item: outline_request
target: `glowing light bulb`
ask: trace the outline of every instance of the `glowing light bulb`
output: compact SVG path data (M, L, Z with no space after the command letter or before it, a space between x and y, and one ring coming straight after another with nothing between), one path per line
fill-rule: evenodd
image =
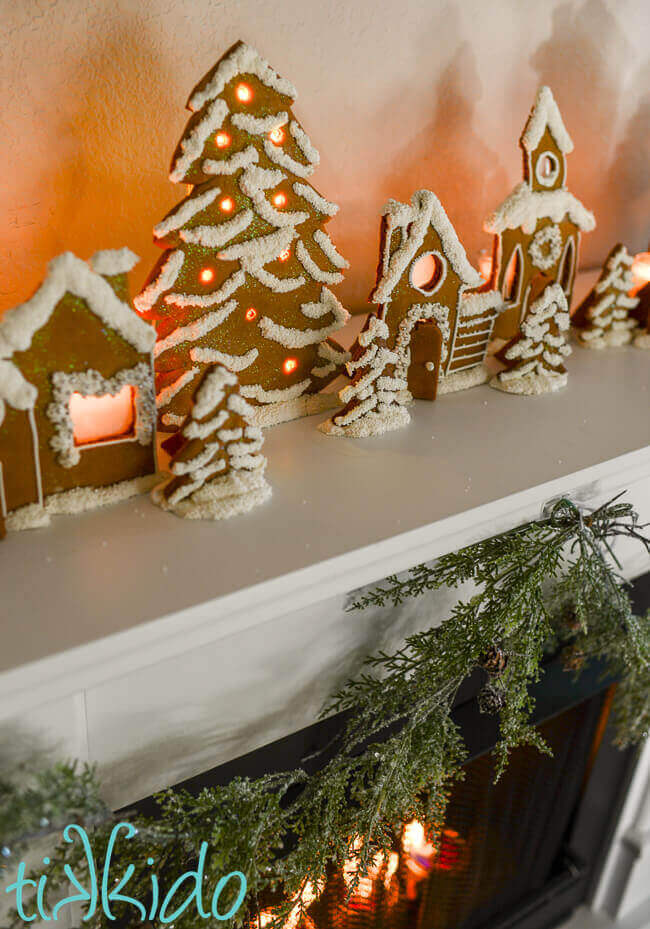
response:
M287 196L283 192L279 192L273 196L272 200L274 205L278 207L284 207L287 202Z
M278 257L280 261L284 262L288 260L289 259L291 254L291 248L287 248L281 252Z
M231 138L229 134L225 132L218 132L215 137L216 146L221 149L225 148L229 146L231 141Z
M250 86L244 83L241 83L236 86L235 94L238 100L242 103L248 103L252 100L253 96L253 92Z
M200 270L199 279L203 284L207 284L213 281L215 276L214 269L207 267Z
M298 367L298 360L294 358L286 358L283 364L283 370L286 375L288 375L296 371Z
M277 127L269 133L269 139L276 145L280 145L284 142L285 136L284 130L281 127Z
M230 197L224 197L220 202L220 209L225 212L231 212L234 207L234 200Z
M257 310L253 307L249 307L246 311L245 315L246 321L250 321L254 320L257 316Z
M634 284L631 292L634 294L650 281L650 252L646 252L635 255L631 268L631 272Z

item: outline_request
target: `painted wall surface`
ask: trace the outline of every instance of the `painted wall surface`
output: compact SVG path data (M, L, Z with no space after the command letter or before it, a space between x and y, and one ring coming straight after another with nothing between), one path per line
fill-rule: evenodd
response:
M140 286L157 256L150 229L184 194L166 179L170 158L186 120L185 101L194 84L236 39L246 39L299 88L296 112L321 153L321 165L313 177L315 186L342 206L330 227L334 240L353 265L338 293L349 308L362 310L374 280L378 251L379 209L389 196L404 199L420 186L431 187L441 197L473 261L491 241L481 229L484 217L521 177L521 163L517 140L539 83L552 86L577 149L569 160L569 187L598 217L599 229L585 237L582 266L599 264L613 243L622 238L633 252L646 247L650 233L650 61L649 57L650 7L646 0L459 0L194 0L1 0L0 5L1 164L0 205L0 312L28 297L42 277L47 260L67 248L86 258L99 248L127 245L143 257L132 278Z

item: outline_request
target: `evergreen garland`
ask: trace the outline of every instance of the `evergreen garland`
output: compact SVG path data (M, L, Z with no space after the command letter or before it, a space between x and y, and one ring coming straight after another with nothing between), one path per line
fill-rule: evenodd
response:
M346 710L347 723L317 772L309 776L304 769L250 780L242 777L194 796L182 790L167 790L157 796L160 818L130 817L138 835L116 851L116 867L121 875L130 861L137 866L125 892L144 901L150 899L150 869L143 864L151 855L162 886L169 888L178 876L194 866L201 841L210 843L204 874L211 889L225 873L236 870L245 873L249 890L246 902L228 925L244 926L272 894L275 918L266 927L281 927L289 915L294 926L326 875L354 855L359 879L381 852L388 857L405 822L417 817L433 835L441 824L450 789L463 775L464 745L450 713L459 685L479 668L486 680L478 702L482 711L500 715L497 776L503 773L513 748L527 743L549 751L530 719L533 708L530 686L540 678L542 660L549 649L561 649L567 669L578 672L590 657L602 658L608 672L620 678L615 704L618 742L622 747L645 739L650 728L650 616L635 617L612 545L619 538L633 539L650 551L650 543L631 506L617 498L587 514L567 498L554 503L543 518L411 569L405 577L394 576L357 599L349 609L394 605L433 590L472 581L477 593L454 606L447 620L437 627L408 637L402 649L368 658L364 672L335 695L322 716ZM65 884L65 864L81 877L85 860L79 846L62 844L51 857L50 888ZM92 840L99 868L113 822L102 822L93 829ZM174 921L176 929L196 929L197 917L191 908ZM130 909L113 926L131 926L136 920ZM84 925L110 925L99 913ZM205 927L224 925L216 920L205 920Z

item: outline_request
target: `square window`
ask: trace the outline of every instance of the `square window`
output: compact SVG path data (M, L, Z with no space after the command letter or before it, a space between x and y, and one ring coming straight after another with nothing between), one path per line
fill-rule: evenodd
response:
M100 396L86 396L76 392L71 394L69 404L70 415L73 426L74 444L78 446L119 439L135 437L135 387L127 384L115 395L108 394Z

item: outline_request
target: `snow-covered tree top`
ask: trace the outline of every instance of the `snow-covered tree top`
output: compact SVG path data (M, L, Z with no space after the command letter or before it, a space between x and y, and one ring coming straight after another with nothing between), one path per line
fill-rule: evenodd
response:
M551 91L548 86L542 86L538 91L536 99L519 142L528 153L534 152L548 127L560 151L565 154L572 152L574 146L563 122L559 109Z
M464 285L478 287L482 282L482 278L469 262L464 249L441 203L432 191L424 189L413 193L410 205L391 199L385 205L381 213L387 219L387 250L394 231L400 229L403 235L402 244L397 248L388 261L384 260L379 281L370 298L376 303L383 303L389 300L393 290L422 245L429 227L433 227L441 240L443 252Z
M238 42L230 52L225 55L202 81L198 88L194 90L188 101L188 108L196 113L209 101L219 96L230 81L239 74L249 73L254 75L268 87L294 100L297 98L297 91L291 83L277 74L255 49L243 42Z

